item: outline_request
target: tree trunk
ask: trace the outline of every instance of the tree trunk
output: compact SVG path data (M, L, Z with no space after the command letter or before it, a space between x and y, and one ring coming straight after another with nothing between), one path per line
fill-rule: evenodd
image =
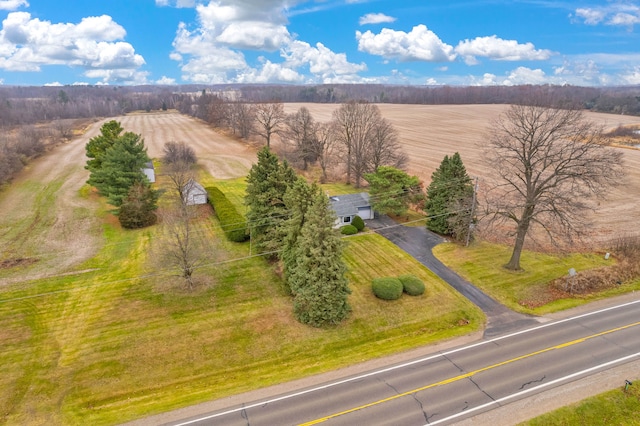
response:
M520 221L518 225L515 243L511 258L505 266L506 269L517 271L522 269L520 266L520 261L521 253L523 248L526 235L528 231L529 225L529 220Z

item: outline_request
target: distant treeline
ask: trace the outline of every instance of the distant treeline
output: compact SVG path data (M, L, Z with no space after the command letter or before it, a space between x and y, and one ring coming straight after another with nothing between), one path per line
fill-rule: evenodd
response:
M593 87L538 85L508 86L435 86L410 86L350 84L345 85L214 85L136 86L58 86L54 87L18 86L0 86L0 126L21 125L68 118L112 117L136 110L186 109L185 104L196 104L201 93L213 95L225 100L245 102L286 102L341 103L351 100L362 100L377 103L414 104L504 104L517 103L540 96L579 104L591 111L621 114L640 115L640 86L599 88Z

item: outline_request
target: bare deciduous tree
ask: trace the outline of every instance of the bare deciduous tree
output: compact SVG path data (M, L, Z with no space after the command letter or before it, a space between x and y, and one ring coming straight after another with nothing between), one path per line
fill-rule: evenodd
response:
M177 194L180 203L183 204L186 202L185 191L186 186L189 181L195 178L194 173L191 166L197 162L195 151L187 144L183 142L168 141L163 148L163 162L166 168L166 175L169 179L171 183L171 187Z
M402 151L398 141L398 133L391 123L383 117L379 122L375 124L370 142L370 171L374 172L382 165L394 167L400 169L404 167L408 159L405 153Z
M487 166L497 174L497 185L490 191L488 210L491 218L515 223L515 241L511 258L505 267L514 270L520 269L520 257L526 237L532 225L539 225L554 242L561 236L568 238L578 235L587 227L584 213L594 207L588 203L589 198L601 197L614 185L618 183L622 175L622 155L620 151L608 147L601 128L588 121L581 110L574 108L557 108L540 103L532 106L514 105L491 124L488 141L484 154Z
M316 134L316 123L308 109L302 106L297 112L286 116L285 123L286 127L283 132L283 136L287 141L292 141L295 147L296 160L301 161L303 170L307 170L309 163L315 162L316 158L314 146Z
M235 134L240 136L240 138L246 139L252 134L255 117L255 113L253 105L240 102L227 103L227 107L228 117L227 115L228 124L233 132Z
M345 147L347 175L347 183L351 183L352 176L356 187L360 187L361 180L365 173L374 172L376 168L382 165L390 165L396 167L402 166L406 159L400 151L397 141L397 134L391 123L382 118L380 111L376 105L364 102L347 102L334 112L334 120L337 138Z
M271 139L272 135L277 134L280 130L286 116L282 102L273 102L271 103L260 103L255 106L255 117L257 124L255 130L257 134L265 138L267 147L270 147Z
M322 175L321 182L326 182L328 177L327 172L328 167L335 159L338 149L338 145L335 130L333 123L316 123L315 130L315 142L312 147L312 148L322 171Z

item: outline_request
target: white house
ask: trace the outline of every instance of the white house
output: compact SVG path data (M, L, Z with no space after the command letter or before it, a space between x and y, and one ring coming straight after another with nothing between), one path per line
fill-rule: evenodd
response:
M144 167L143 167L142 171L151 183L155 183L156 179L155 178L155 172L153 164L150 160L149 162L146 162Z
M329 197L333 208L337 217L335 228L340 227L351 223L354 216L359 215L363 220L374 219L374 212L371 205L368 193L362 191L362 193L338 195Z
M193 205L206 204L208 199L206 190L198 183L192 179L190 179L183 188L183 195L184 201L186 205Z

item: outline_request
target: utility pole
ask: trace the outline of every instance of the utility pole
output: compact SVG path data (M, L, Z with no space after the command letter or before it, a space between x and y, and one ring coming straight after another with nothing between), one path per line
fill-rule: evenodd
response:
M478 182L478 177L476 177L475 182L472 200L472 204L470 214L467 234L465 246L468 246L470 241L471 230L473 225L473 219L475 211L475 207L477 198Z

